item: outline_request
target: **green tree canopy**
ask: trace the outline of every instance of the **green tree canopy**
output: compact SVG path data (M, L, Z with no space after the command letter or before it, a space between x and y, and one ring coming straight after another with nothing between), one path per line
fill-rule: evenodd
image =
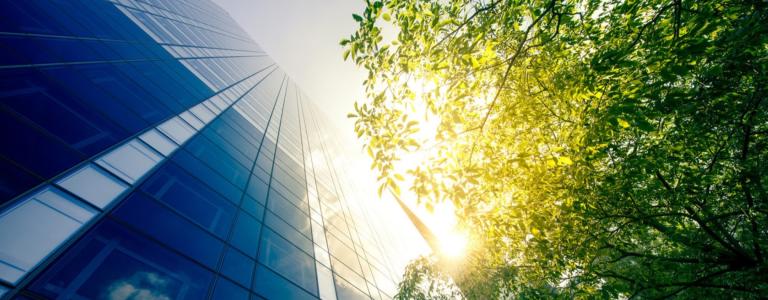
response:
M360 25L356 32L343 42L346 57L369 71L365 86L369 99L354 108L355 127L380 173L381 188L396 191L405 184L428 206L451 200L464 225L471 230L474 246L459 270L448 270L466 298L485 299L515 296L519 297L768 298L768 161L768 103L766 89L768 66L768 13L765 1L709 0L574 1L462 0L429 1L394 0L369 2L363 14L353 16ZM439 281L442 275L426 260L418 260L402 284L399 298L429 298L415 281L426 280L418 272ZM436 131L425 139L417 135L425 116L441 120ZM400 175L402 157L417 151L425 158ZM426 114L414 108L426 107Z

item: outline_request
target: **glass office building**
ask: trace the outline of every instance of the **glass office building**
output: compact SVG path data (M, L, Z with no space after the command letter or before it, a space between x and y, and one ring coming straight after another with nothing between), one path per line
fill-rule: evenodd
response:
M395 265L387 230L364 206L367 199L360 199L350 187L351 183L336 167L334 146L317 109L300 89L218 6L206 0L0 0L0 219L0 299L387 299L393 296L401 271Z

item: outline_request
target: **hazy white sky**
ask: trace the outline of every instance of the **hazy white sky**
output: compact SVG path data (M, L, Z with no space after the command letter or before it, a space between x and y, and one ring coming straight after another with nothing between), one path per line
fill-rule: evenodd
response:
M342 56L343 50L339 43L341 39L349 36L356 28L356 23L350 15L361 12L365 7L364 0L214 0L228 12L251 36L288 74L337 125L333 125L342 131L344 140L353 137L352 122L345 116L353 110L353 103L363 97L362 81L365 77L365 72L359 69L350 61L344 62Z

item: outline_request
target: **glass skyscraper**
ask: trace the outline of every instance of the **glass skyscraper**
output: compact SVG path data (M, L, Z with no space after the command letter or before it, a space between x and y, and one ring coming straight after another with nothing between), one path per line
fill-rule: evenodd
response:
M353 190L354 181L340 173L334 161L337 150L316 108L289 77L219 7L207 0L0 0L0 210L0 299L387 299L393 297L400 272L394 265L386 227L366 209L364 201Z

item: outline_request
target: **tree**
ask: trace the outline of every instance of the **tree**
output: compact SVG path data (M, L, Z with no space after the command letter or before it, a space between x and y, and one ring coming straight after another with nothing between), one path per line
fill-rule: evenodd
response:
M370 2L362 15L353 15L360 27L341 44L347 48L343 56L369 71L364 85L369 98L350 114L380 177L381 188L397 192L405 185L427 206L451 200L463 224L471 230L475 246L461 269L449 271L465 297L479 299L517 297L757 298L768 296L768 180L768 104L766 90L768 63L768 3L759 0L692 1L688 0L584 1L451 0L443 1L392 0ZM401 285L400 298L412 297L420 277L410 275ZM440 120L437 130L426 138L418 138L425 117ZM402 166L402 157L418 152L427 158L414 166ZM413 268L439 267L419 260ZM397 37L385 36L390 28Z

